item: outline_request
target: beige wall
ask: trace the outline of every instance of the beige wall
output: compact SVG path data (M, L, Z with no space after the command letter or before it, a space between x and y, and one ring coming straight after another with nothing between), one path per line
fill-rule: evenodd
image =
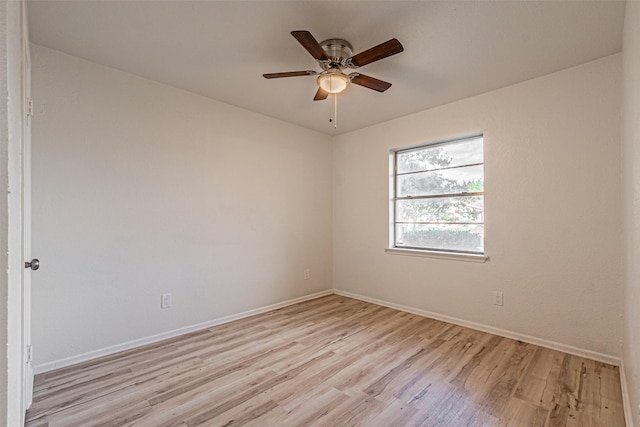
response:
M622 323L622 233L620 155L620 83L621 55L617 54L587 64L367 128L334 138L334 285L336 289L530 337L614 358L621 357ZM387 254L384 250L388 243L389 149L482 132L485 138L485 160L486 252L491 260L485 264ZM492 290L504 291L504 307L492 306Z
M43 261L43 269L34 277L33 326L36 366L49 366L113 346L331 288L410 307L612 358L621 357L624 333L627 374L638 384L636 360L638 340L629 324L637 324L638 300L629 276L627 282L627 330L623 332L623 230L620 134L622 54L615 55L536 79L332 138L279 121L34 45L32 53L34 96L37 105L33 134L33 250ZM388 238L388 159L389 149L484 131L486 172L486 250L491 260L484 264L385 254ZM172 292L175 306L167 310L159 310L160 293ZM504 291L504 307L491 304L491 291ZM628 98L624 108L627 115L637 109L637 98ZM625 75L635 71L625 52ZM310 268L312 280L304 281L301 270ZM636 128L627 121L625 139ZM638 245L629 240L630 258ZM632 388L637 406L638 388Z
M33 254L38 254L43 266L33 278L33 338L36 369L75 360L81 355L91 357L108 348L332 288L331 142L328 136L38 46L33 46L33 93L36 109L33 125ZM173 294L173 308L160 310L160 294ZM311 280L303 280L303 269L310 269Z
M640 76L640 2L628 0L626 8L623 48L623 116L622 139L625 179L626 271L624 300L625 304L624 357L625 376L629 387L629 403L628 412L633 415L636 425L640 425L640 331L638 327L640 323Z

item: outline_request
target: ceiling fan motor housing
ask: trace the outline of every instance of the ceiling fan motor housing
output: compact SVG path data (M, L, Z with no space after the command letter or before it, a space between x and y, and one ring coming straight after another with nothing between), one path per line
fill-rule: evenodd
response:
M353 49L350 43L343 39L335 38L330 38L319 43L330 59L327 64L321 64L325 70L333 68L343 68L347 67L346 61L353 56Z

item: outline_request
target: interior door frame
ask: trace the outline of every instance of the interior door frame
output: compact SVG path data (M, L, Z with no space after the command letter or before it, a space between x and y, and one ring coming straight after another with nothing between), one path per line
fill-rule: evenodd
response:
M25 344L31 337L30 323L23 325L25 318L30 320L31 303L25 304L24 297L30 298L30 287L24 287L25 276L29 285L30 271L26 273L25 266L23 209L25 200L27 201L26 210L30 207L29 187L23 196L25 172L23 168L26 162L29 166L30 159L23 156L25 149L29 150L29 141L25 136L25 130L29 130L28 118L29 104L26 96L30 87L30 78L28 74L29 46L26 4L25 0L1 2L0 17L3 21L2 35L6 37L6 49L0 49L0 59L6 72L2 77L2 87L5 93L2 99L2 139L7 141L7 149L2 151L2 159L6 159L7 168L6 183L6 210L6 251L3 257L6 261L7 285L2 294L7 298L2 301L2 308L6 308L0 317L0 325L6 338L6 353L1 357L3 372L0 376L2 383L0 387L0 423L12 426L23 425L27 406L31 399L31 393L25 393L25 380L32 381L26 361L30 353Z
M21 43L22 69L22 103L23 109L22 156L22 237L23 260L31 261L31 130L31 122L33 115L33 105L31 95L31 65L29 45L28 26L26 7L26 1L21 1L22 27ZM33 368L33 350L31 338L31 269L24 268L22 276L22 353L23 375L23 407L25 411L31 406L33 398L34 373Z

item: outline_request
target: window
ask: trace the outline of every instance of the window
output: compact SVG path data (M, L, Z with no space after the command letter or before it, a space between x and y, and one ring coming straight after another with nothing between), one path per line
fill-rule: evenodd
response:
M411 249L472 254L484 254L484 172L483 135L474 136L392 151L393 182L391 204L391 238L393 248Z

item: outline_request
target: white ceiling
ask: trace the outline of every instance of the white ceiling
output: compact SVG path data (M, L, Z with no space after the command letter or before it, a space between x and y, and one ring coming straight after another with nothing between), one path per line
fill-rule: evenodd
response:
M32 42L302 126L332 135L346 132L564 69L621 51L624 1L527 1L239 1L166 1L28 0L30 35ZM328 123L332 101L311 101L317 88L314 77L297 77L273 80L263 79L262 73L318 69L314 60L290 34L291 30L309 30L318 41L336 37L349 40L357 53L395 37L404 45L404 52L361 68L362 73L394 83L386 93L379 93L353 84L338 99L338 130Z

